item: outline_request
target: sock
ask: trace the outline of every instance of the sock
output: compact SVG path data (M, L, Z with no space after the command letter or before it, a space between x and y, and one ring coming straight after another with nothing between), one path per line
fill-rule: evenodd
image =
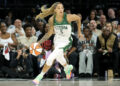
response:
M45 74L45 72L41 72L40 75L44 76Z
M43 72L42 72L35 78L41 78L41 75L43 77L45 73Z

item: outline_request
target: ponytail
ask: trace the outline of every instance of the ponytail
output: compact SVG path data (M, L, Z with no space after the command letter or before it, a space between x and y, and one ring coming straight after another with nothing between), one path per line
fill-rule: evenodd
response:
M42 19L50 15L53 15L54 14L54 10L58 4L62 4L59 2L57 2L53 4L50 8L46 8L46 5L43 5L41 8L42 13L38 14L36 17L36 19L41 18Z

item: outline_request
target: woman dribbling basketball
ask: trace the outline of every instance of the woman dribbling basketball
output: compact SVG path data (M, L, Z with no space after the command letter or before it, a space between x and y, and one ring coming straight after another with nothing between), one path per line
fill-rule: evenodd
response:
M32 81L37 85L38 85L40 81L43 77L44 75L49 69L52 65L55 59L56 60L64 67L64 70L66 74L67 79L70 79L71 77L70 73L73 68L73 66L72 65L68 65L64 57L64 53L65 53L67 49L69 49L72 44L71 31L72 31L71 24L72 21L76 21L78 26L78 37L81 37L82 36L80 26L81 28L81 24L80 17L74 14L68 14L64 13L64 8L62 3L58 2L54 3L50 8L47 9L46 10L44 5L41 9L42 13L40 13L37 17L36 15L36 19L40 17L40 18L44 18L50 15L54 15L51 17L50 16L49 23L50 27L48 33L46 33L43 37L38 43L40 44L47 40L53 33L55 34L54 41L54 49L53 51L48 58L45 65L44 66L42 72Z

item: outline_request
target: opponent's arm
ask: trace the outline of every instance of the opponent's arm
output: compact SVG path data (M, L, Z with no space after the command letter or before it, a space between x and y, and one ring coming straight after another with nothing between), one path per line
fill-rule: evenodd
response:
M69 23L73 22L71 21L76 21L78 28L78 37L79 37L83 36L81 32L81 18L78 16L74 14L68 14L67 17Z
M40 44L49 39L49 38L53 33L54 29L53 24L53 18L52 16L49 20L49 23L50 27L47 33L43 36L41 40L37 42Z

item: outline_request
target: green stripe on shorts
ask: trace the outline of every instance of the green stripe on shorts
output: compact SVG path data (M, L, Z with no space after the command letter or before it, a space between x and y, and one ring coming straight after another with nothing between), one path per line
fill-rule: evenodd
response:
M72 44L72 37L69 37L69 41L68 45L64 46L66 47L59 48L62 49L63 49L64 52L71 48Z

